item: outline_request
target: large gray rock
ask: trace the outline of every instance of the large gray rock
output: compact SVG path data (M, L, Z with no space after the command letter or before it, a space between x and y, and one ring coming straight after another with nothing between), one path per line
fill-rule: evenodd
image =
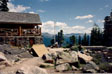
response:
M76 51L72 51L71 53L70 51L71 61L72 62L78 62L78 55Z
M2 52L0 52L0 69L5 68L3 67L11 66L11 63L10 63Z
M0 45L0 52L4 53L7 59L11 61L12 60L17 60L15 59L19 57L20 58L32 58L33 56L28 52L29 51L24 48L12 47L11 45L3 44L5 45Z
M0 63L2 61L6 61L7 60L5 56L1 51L0 54Z
M56 71L61 72L69 70L70 66L68 63L64 63L66 64L61 64L57 66L56 67Z
M91 61L89 62L83 67L83 71L86 72L96 72L100 69L99 68L94 62Z
M74 66L72 66L72 70L77 70L79 69Z
M43 55L42 59L46 62L49 63L53 63L53 58L51 54L47 54Z
M58 58L57 63L58 64L67 63L71 63L78 62L78 59L77 52L73 51L71 52L59 52L58 55L59 60Z
M82 72L86 73L97 73L97 71L93 69L89 69Z
M78 56L80 63L86 63L92 60L93 58L93 57L83 54L79 52L78 51Z

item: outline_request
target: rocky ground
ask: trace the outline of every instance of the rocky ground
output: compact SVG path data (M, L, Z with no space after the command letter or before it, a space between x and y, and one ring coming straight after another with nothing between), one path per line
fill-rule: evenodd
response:
M49 52L49 54L42 55L44 56L42 57L35 57L31 55L27 49L23 48L19 48L3 44L5 45L0 45L0 74L43 74L60 73L58 74L65 73L111 73L112 67L112 63L108 61L109 56L107 57L107 52L109 54L109 52L105 51L95 51L85 50L84 53L80 53L79 51L72 51L68 48L48 48ZM110 57L111 59L111 56Z

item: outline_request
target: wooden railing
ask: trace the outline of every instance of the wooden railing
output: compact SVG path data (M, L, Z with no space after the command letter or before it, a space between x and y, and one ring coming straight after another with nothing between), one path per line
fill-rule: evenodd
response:
M41 28L37 29L22 29L21 37L22 36L41 36ZM19 33L18 29L0 29L0 36L20 36Z
M23 34L21 35L26 36L40 36L41 34L41 28L39 29L23 29Z

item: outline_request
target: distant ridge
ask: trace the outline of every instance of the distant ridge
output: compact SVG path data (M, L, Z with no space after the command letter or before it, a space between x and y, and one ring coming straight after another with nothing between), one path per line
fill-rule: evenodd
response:
M51 45L50 41L53 39L54 35L52 34L47 33L43 33L42 35L43 37L43 41L46 46L50 46ZM64 37L65 41L68 41L69 43L69 37L73 35L75 35L78 40L78 38L80 34L82 38L84 34L85 33L72 33L70 34L65 34ZM89 32L87 35L91 36L90 35Z

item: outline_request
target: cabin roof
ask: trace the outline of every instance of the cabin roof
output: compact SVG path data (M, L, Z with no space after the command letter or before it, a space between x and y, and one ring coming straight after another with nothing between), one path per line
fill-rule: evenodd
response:
M10 12L0 12L0 24L21 24L22 25L23 24L28 25L26 24L35 25L41 25L42 24L40 18L38 14L24 13Z

